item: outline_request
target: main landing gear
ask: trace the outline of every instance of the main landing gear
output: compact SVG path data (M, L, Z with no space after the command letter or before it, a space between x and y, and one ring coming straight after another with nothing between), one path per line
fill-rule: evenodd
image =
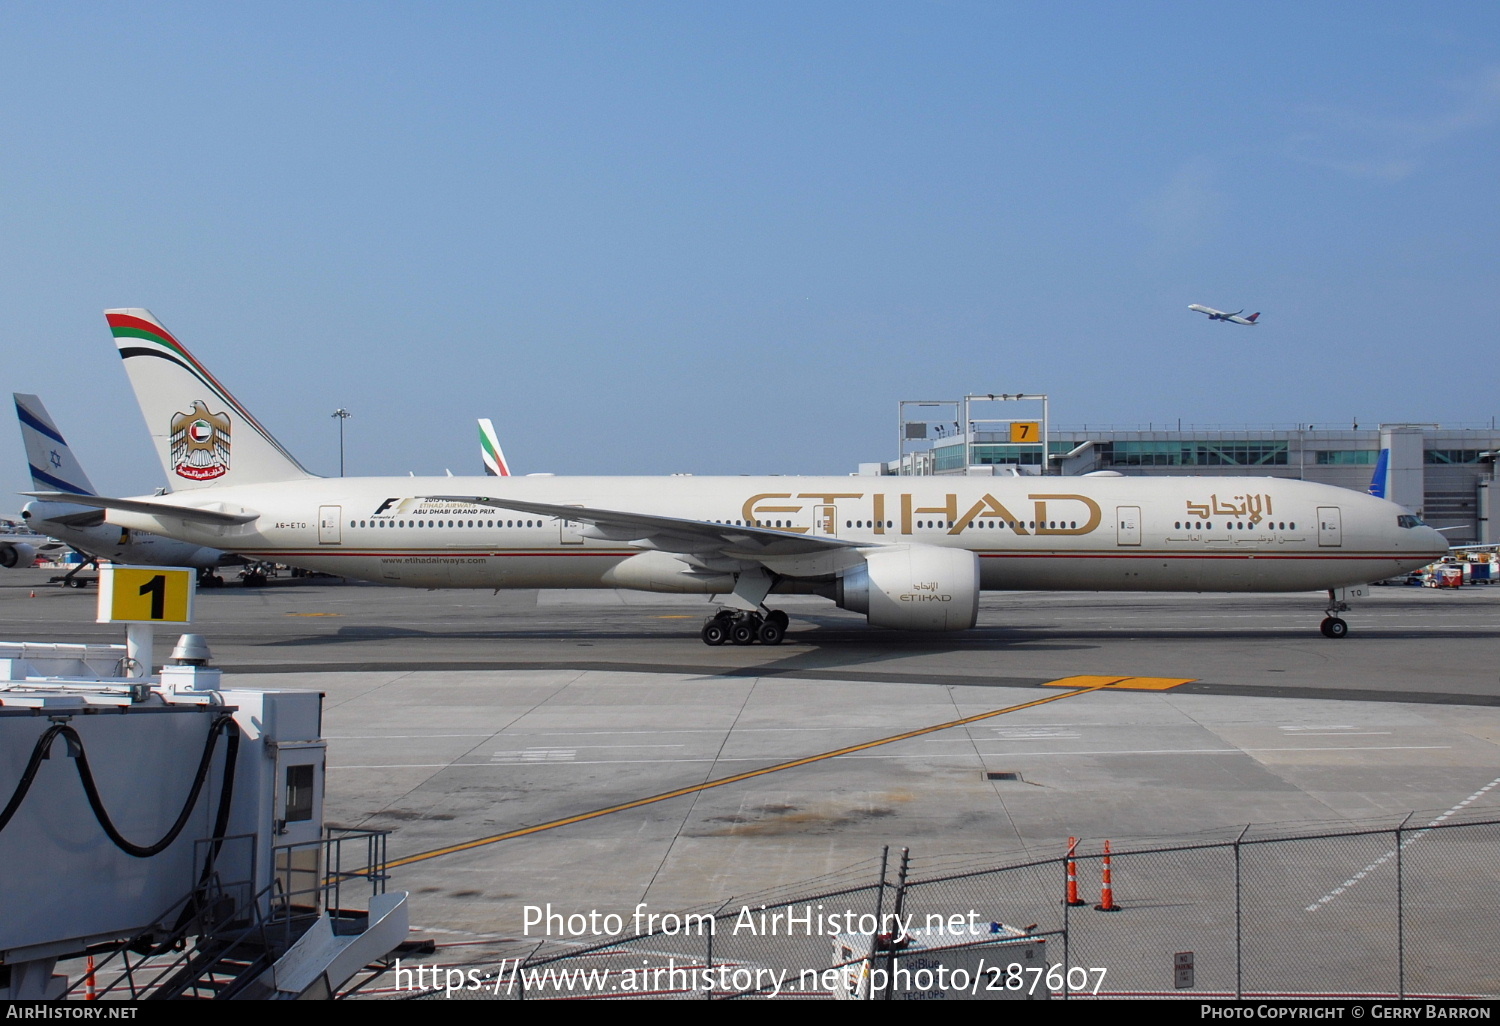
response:
M787 614L780 610L768 611L763 617L760 613L738 610L722 609L705 621L701 631L701 637L705 644L718 647L727 641L736 645L749 645L758 642L768 645L779 645L784 638L789 621Z

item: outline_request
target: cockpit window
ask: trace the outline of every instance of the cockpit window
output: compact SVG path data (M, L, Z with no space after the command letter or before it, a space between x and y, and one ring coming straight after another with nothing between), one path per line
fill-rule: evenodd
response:
M1397 517L1398 527L1407 528L1412 528L1426 526L1423 520L1418 516L1411 514L1402 514Z

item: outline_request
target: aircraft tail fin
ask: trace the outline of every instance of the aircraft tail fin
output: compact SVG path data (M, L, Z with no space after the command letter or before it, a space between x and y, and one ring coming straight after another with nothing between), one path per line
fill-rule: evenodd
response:
M1248 316L1246 319L1249 322L1254 323L1260 315L1259 311Z
M51 419L40 399L34 395L12 393L34 489L93 496L96 491L62 435Z
M1387 498L1390 455L1390 449L1382 448L1379 453L1368 491L1370 495L1380 498Z
M482 417L478 421L481 452L486 474L490 476L510 476L511 472L504 456L491 420Z
M147 310L109 309L105 313L172 490L185 490L227 485L281 481L312 477L290 454Z

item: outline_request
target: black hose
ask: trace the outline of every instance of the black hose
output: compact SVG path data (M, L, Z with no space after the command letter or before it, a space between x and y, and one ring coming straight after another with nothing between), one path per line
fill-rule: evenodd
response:
M232 715L226 713L217 717L211 726L187 801L170 830L155 844L144 846L134 844L120 834L104 807L88 762L83 740L69 724L54 724L38 739L18 786L0 815L0 831L6 827L30 790L41 762L58 736L65 737L76 746L76 767L87 798L97 821L114 844L125 853L137 858L149 858L164 850L174 842L185 827L209 774L213 754L219 734L234 725ZM232 793L231 775L226 770L225 795ZM222 804L218 814L221 821L226 821L227 807ZM238 733L237 728L231 741L232 748L237 749Z
M241 738L241 732L232 717L227 717L229 721L228 738L218 809L212 834L213 838L209 855L205 862L201 882L206 882L212 872L227 832L232 803L237 756Z
M63 724L55 724L46 731L37 742L15 791L3 810L0 810L0 831L3 831L25 798L31 787L41 762L46 756L51 743L64 728Z

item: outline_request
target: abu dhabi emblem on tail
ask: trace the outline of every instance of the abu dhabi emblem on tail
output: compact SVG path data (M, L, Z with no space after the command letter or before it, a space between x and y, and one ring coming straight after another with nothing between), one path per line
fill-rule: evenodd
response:
M212 486L294 480L312 477L178 341L145 309L115 309L106 311L107 320L158 451L159 458L175 491ZM234 435L233 460L230 454L231 431Z
M230 420L226 415L210 413L203 401L197 400L190 412L176 414L171 420L170 451L173 472L180 477L193 481L210 481L223 476L228 472L230 464Z

